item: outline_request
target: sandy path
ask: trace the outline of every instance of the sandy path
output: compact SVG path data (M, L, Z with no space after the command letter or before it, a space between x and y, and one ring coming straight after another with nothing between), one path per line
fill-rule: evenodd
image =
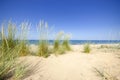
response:
M102 77L99 76L97 72L96 72L94 68L96 68L102 71L106 71L108 73L113 77L118 78L116 79L120 80L120 59L119 59L116 57L118 56L113 53L104 53L98 52L90 54L81 53L77 51L70 51L72 52L67 52L67 54L57 56L51 55L50 57L46 58L31 56L21 58L27 63L30 64L28 68L30 70L27 73L27 74L24 79L25 80L102 80Z

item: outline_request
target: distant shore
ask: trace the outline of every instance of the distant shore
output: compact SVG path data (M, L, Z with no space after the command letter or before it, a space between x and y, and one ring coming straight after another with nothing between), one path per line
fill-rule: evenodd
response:
M90 44L90 46L92 49L92 51L96 49L102 48L101 49L109 48L107 49L112 48L117 48L115 47L120 48L120 44L118 43L112 43L110 44ZM85 44L70 44L71 49L74 51L75 50L80 51L81 50L82 51ZM38 46L40 45L36 44L30 44L29 47L30 52L37 53L38 51ZM49 45L50 48L53 48L53 45Z
M93 44L116 44L120 43L120 40L69 40L70 44L75 45L88 43ZM31 44L39 44L39 40L29 40L27 41ZM54 40L48 40L49 44L53 44L54 42Z

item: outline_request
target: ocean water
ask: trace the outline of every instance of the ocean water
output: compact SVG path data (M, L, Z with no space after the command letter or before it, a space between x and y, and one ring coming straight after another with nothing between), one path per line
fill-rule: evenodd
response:
M79 44L91 43L92 44L109 44L120 43L120 40L70 40L70 42L69 40L70 44L74 45ZM29 40L29 44L38 44L39 42L39 40ZM53 40L49 40L49 43L52 44L55 42ZM62 40L61 41L62 43Z

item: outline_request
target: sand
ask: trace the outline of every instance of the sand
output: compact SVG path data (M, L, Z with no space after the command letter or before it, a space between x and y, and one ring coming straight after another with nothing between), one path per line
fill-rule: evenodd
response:
M56 56L53 54L47 58L40 57L36 56L31 56L21 57L20 60L24 61L24 64L30 65L27 67L27 71L25 75L24 73L24 77L23 80L120 80L120 49L102 48L100 48L100 45L91 45L91 50L92 50L89 54L83 53L83 45L73 45L71 46L73 50L71 51L66 52L65 54ZM32 45L31 50L34 50L31 52L37 52L37 47L36 45ZM100 73L97 72L98 69L103 75L100 76ZM107 79L104 79L105 78Z

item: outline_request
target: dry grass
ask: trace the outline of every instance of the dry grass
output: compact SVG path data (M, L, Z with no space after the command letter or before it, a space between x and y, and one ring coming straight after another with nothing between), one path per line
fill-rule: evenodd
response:
M64 35L64 39L62 45L62 46L66 51L70 51L71 49L69 42L70 36L71 35L65 34Z
M91 50L89 42L88 44L87 42L84 46L84 51L82 52L86 53L90 53Z
M39 34L40 34L39 47L38 55L40 56L47 57L49 56L49 51L48 47L49 47L48 34L48 27L47 22L41 21L40 22L38 25Z
M19 64L18 66L15 61L16 61L16 60L19 56L19 55L24 48L25 50L25 47L20 48L22 47L20 46L24 44L21 43L21 40L16 40L18 36L17 33L17 29L14 23L10 22L9 22L6 29L6 30L3 28L7 26L2 25L0 33L1 33L0 38L1 38L0 47L0 80L3 80L8 79L12 77L13 78L14 76L14 80L17 80L21 78L24 71L24 69L22 65L21 68Z

